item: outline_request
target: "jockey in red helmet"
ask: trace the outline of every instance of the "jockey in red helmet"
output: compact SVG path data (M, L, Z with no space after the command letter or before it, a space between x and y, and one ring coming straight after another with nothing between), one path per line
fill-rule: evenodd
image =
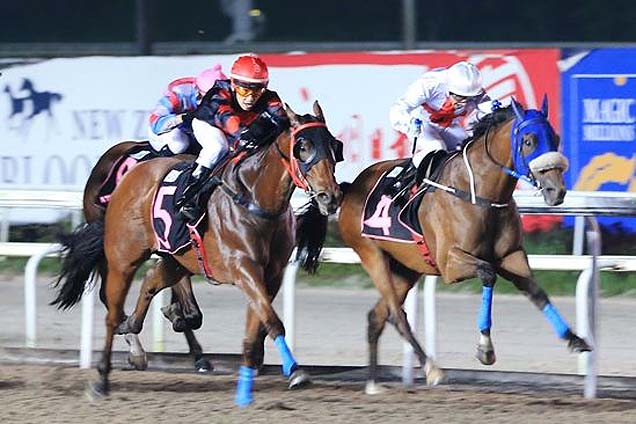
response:
M267 89L269 81L268 67L260 57L251 54L238 57L231 67L230 80L217 80L214 86L207 93L193 114L192 127L195 138L202 147L187 187L181 197L177 200L176 205L188 219L196 219L200 214L199 190L213 169L230 151L259 145L272 140L289 125L283 103L276 92ZM267 115L269 119L264 120L260 117Z
M201 72L195 77L185 77L172 81L168 86L164 94L149 117L149 135L150 143L154 150L168 156L184 153L188 148L191 140L190 132L189 123L189 119L184 120L188 113L194 111L205 94L214 84L217 79L227 79L219 63Z

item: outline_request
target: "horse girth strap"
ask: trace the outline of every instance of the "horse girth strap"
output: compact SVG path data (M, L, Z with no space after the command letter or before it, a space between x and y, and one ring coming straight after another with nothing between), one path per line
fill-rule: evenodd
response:
M426 192L424 191L432 192L439 189L462 200L475 205L486 208L496 208L501 209L509 206L511 203L498 203L479 196L475 196L475 203L472 203L470 193L460 189L453 187L446 186L441 184L435 183L429 180L424 180L424 188L419 190L415 196L419 195L420 192Z
M221 186L224 192L229 195L232 200L238 205L244 208L252 214L264 219L271 220L277 219L279 216L287 210L289 204L286 204L285 208L278 212L271 212L262 208L254 203L249 196L242 192L233 191L224 181Z

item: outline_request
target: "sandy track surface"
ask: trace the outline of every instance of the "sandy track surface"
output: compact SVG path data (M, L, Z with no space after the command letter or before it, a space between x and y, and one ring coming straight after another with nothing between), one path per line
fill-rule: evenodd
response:
M188 422L237 423L404 423L411 420L420 422L509 424L516 421L526 423L636 423L636 400L617 399L583 400L580 395L559 390L543 390L540 394L533 390L471 385L447 385L430 388L420 385L411 390L405 390L398 384L389 384L387 393L374 396L364 395L362 382L345 383L318 379L308 388L296 391L287 390L285 381L278 375L258 376L255 383L255 402L250 408L240 409L232 405L236 378L232 375L205 375L148 371L144 372L115 370L112 374L112 395L95 403L86 399L85 390L87 381L95 377L95 371L53 366L4 366L0 367L0 395L3 405L0 409L0 423L165 423Z

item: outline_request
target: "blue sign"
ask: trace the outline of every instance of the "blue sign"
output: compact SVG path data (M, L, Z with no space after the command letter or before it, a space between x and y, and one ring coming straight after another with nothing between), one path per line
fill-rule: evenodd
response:
M562 133L564 152L570 161L570 169L566 175L569 189L588 191L609 191L632 192L636 191L636 49L600 49L587 52L579 57L565 59L562 63L567 64L577 59L574 65L562 72ZM619 223L632 230L636 230L636 219L612 218L602 218L598 221L606 225Z

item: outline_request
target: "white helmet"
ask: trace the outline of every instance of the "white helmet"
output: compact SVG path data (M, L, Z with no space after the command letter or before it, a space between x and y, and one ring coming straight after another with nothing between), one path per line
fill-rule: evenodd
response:
M448 91L455 94L466 97L471 97L479 95L483 93L483 86L481 73L477 67L473 64L465 61L461 61L448 68L446 83Z

